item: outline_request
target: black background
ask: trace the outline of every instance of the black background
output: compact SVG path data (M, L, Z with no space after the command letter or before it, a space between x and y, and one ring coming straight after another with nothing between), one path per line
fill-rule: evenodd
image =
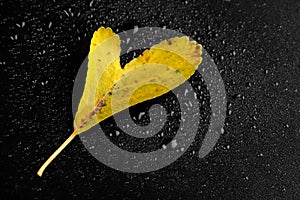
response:
M1 199L53 199L71 198L124 199L300 199L300 150L299 146L300 138L300 108L299 104L300 76L300 1L259 1L247 2L230 0L220 1L152 1L124 1L120 2L104 1L32 1L1 1L0 23L1 27L1 55L0 59L1 81L1 133L0 137L1 157ZM72 117L71 102L73 83L80 65L89 51L89 43L93 33L101 25L110 27L116 32L133 28L146 26L163 27L176 30L188 35L203 45L217 64L225 85L228 101L228 109L224 133L213 151L202 160L188 154L164 169L146 174L132 174L116 171L105 166L92 157L77 138L63 151L47 169L41 179L35 173L48 157L66 138L72 131Z

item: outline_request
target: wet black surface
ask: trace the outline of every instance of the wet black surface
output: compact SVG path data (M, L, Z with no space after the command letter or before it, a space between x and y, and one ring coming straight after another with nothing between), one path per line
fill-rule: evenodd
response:
M175 3L171 1L136 2L82 1L46 1L8 1L0 3L1 11L1 55L0 59L1 81L1 113L2 129L0 137L1 157L1 199L58 199L67 198L128 199L296 199L300 196L299 150L300 115L300 49L299 45L300 5L298 1L266 1L248 3L226 0L213 3L184 1ZM77 71L89 50L89 41L94 31L101 25L108 26L118 33L136 26L158 26L176 30L188 35L203 45L217 64L225 85L228 101L228 109L224 132L214 150L203 159L198 159L192 150L171 165L158 171L145 174L132 174L116 171L105 166L92 157L77 137L56 159L47 169L41 179L35 173L53 151L65 140L72 130L72 118L71 101L73 84Z

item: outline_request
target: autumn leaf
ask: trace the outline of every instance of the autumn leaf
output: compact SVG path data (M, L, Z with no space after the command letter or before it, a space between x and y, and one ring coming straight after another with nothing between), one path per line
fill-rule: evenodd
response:
M74 121L74 131L71 135L49 158L42 166L37 173L40 177L45 169L50 163L72 140L77 135L89 129L100 122L113 115L129 107L164 94L175 88L184 82L193 75L198 66L201 62L202 46L194 41L190 41L187 36L170 38L159 43L144 51L141 55L125 65L124 69L121 68L120 61L120 40L118 35L109 28L100 27L94 34L91 41L90 50L88 57L88 68L84 90L78 108Z

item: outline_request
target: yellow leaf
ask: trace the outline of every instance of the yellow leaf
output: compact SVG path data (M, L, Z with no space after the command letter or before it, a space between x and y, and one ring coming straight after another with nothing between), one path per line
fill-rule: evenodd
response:
M130 62L122 69L120 65L120 40L118 35L109 28L100 27L94 34L91 43L89 55L88 68L84 90L74 121L74 131L71 135L54 153L44 164L37 173L40 177L44 170L50 163L65 147L75 136L85 131L114 114L119 112L129 107L164 94L180 85L189 78L195 71L201 62L202 46L198 44L194 41L190 41L188 37L176 37L163 41L147 50L140 56L134 59Z
M123 71L120 65L120 40L118 35L112 32L110 28L101 27L95 32L91 42L88 65L88 69L87 73L85 86L83 94L78 107L74 122L74 129L78 130L78 134L85 131L99 122L96 116L93 112L97 106L102 97L107 93L112 86L115 81L119 79L123 72Z

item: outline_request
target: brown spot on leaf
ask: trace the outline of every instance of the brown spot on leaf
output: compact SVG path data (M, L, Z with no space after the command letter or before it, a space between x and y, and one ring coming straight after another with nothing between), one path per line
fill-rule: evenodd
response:
M145 56L145 61L147 61L148 62L150 58L148 55L146 58Z

